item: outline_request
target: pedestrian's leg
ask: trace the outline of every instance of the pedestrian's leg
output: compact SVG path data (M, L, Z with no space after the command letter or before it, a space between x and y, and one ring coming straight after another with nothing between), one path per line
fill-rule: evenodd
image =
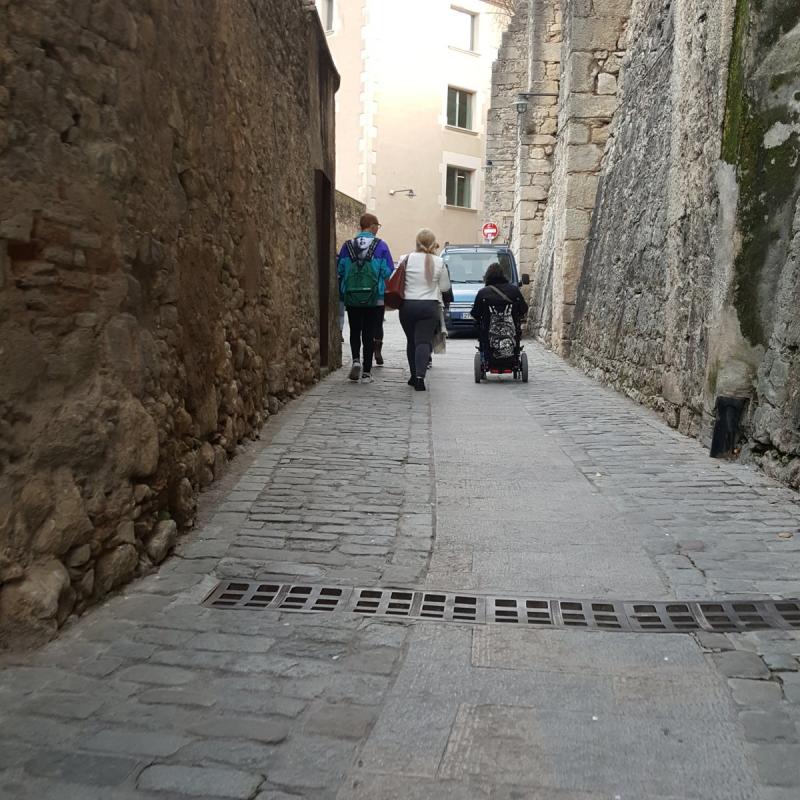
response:
M375 344L375 349L374 354L375 358L375 362L378 366L382 366L385 363L382 355L382 348L384 333L385 305L380 305L379 310L378 319L377 319L375 336L374 340Z
M347 307L347 313L350 332L350 337L351 356L354 361L360 361L361 342L363 323L363 309L354 307Z
M350 380L356 381L360 379L361 373L360 355L362 331L364 324L364 308L348 307L347 312L350 331L350 339L351 353L353 362L348 376Z
M362 332L363 346L363 374L370 374L372 366L374 350L374 342L375 332L381 306L363 308L364 314L364 319Z
M410 384L416 376L415 355L415 341L414 337L415 319L411 310L412 308L411 303L414 301L406 301L401 307L399 314L401 324L407 340L407 346L406 350L408 363L411 376Z
M416 375L420 377L424 377L431 357L433 338L438 326L438 318L434 316L420 319L416 322L414 335L415 341L415 363Z

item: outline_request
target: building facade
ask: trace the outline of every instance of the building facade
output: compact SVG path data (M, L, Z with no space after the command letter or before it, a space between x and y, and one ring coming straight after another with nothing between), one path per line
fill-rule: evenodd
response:
M483 211L485 147L485 121L490 100L491 69L508 16L503 11L504 3L473 0L407 0L398 3L385 0L317 0L317 5L342 82L337 98L337 182L339 189L364 203L383 222L383 233L396 254L411 249L416 231L423 226L433 228L442 244L447 241L478 242L485 217Z

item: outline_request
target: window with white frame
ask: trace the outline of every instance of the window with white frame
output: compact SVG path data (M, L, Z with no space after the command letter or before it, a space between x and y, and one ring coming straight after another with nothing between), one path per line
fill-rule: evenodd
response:
M451 6L450 12L449 27L449 44L453 47L463 50L470 51L474 51L476 43L476 29L477 15L468 11Z
M446 205L464 208L472 208L472 187L474 171L460 167L454 166L448 166L446 180Z
M321 0L319 7L319 13L325 30L328 32L332 31L334 26L334 0Z
M447 122L449 126L456 127L468 130L472 130L474 93L452 87L448 87Z

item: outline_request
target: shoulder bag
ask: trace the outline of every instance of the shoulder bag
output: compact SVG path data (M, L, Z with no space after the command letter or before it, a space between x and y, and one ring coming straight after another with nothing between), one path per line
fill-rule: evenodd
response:
M385 286L384 301L385 307L391 309L399 309L404 301L406 277L406 272L407 256L401 262L388 279Z

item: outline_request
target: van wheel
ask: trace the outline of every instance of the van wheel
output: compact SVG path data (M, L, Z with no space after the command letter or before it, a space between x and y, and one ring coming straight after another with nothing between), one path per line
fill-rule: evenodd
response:
M480 383L483 377L481 358L480 354L476 352L474 359L474 375L475 383Z
M521 353L521 367L522 383L528 383L529 379L529 375L528 358L526 353Z

